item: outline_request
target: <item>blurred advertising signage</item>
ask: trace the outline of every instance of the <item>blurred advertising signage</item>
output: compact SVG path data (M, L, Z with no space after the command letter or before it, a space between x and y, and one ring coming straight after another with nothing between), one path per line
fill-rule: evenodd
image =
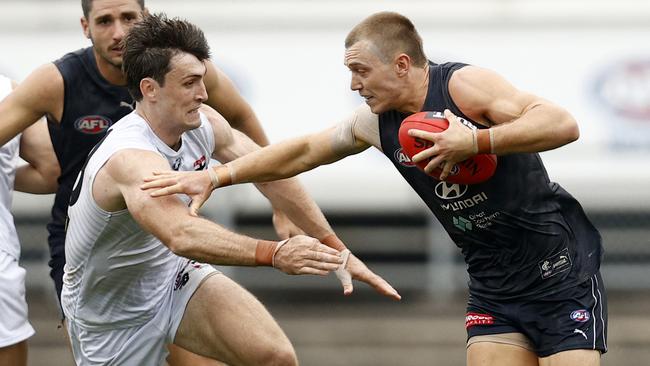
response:
M635 58L629 57L610 64L602 68L594 77L591 98L597 109L597 115L602 117L599 122L606 125L610 147L615 150L626 151L650 151L650 57L641 57Z

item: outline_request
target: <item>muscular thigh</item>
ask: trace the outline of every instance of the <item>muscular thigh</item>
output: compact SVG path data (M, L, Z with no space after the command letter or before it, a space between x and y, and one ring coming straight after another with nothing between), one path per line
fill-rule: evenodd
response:
M547 357L543 357L539 359L539 366L572 366L576 365L585 366L600 366L600 359L601 353L597 350L590 350L580 349L578 350L572 350L560 352Z
M522 347L510 344L490 342L479 342L470 344L467 350L467 366L538 366L538 359L535 353Z
M290 344L286 336L272 317L260 302L245 289L221 273L207 278L195 292L188 304L175 337L174 343L195 353L220 360L230 364L246 364L249 358L256 353L256 349L267 349L272 348L274 343Z

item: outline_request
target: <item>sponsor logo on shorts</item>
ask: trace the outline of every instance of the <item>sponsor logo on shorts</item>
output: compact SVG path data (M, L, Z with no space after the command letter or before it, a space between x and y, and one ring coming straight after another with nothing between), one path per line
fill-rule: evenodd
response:
M483 314L470 312L466 314L465 325L466 329L476 325L489 325L494 324L494 317L488 314Z
M570 318L575 321L578 322L587 322L590 318L590 314L588 310L584 309L574 310L570 315Z
M567 247L558 253L539 262L538 265L540 269L542 279L546 279L554 276L560 273L568 271L572 266L572 264Z
M180 290L186 285L190 278L190 272L194 269L201 269L205 264L198 262L194 260L187 260L187 261L181 270L177 274L174 284L174 291Z
M199 159L194 162L193 167L195 171L203 170L206 166L207 159L206 159L205 155L202 155Z
M91 115L87 116L81 117L75 121L74 126L76 130L82 133L87 134L99 134L105 132L109 128L112 123L110 119L106 117L98 115Z
M586 334L586 333L579 329L574 329L573 334L578 334L582 335L585 339L586 340L588 340L588 338Z
M175 280L174 287L174 291L176 291L182 289L189 280L189 273L185 272L185 268L182 269L182 270L178 272Z
M404 153L402 148L400 148L394 151L394 159L401 165L407 167L414 167L415 165L408 156Z

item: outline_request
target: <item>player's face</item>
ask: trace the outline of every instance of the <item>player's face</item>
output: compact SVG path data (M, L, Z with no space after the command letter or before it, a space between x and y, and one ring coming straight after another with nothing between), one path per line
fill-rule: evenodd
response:
M384 63L379 57L375 46L369 41L363 40L354 44L345 51L345 65L351 70L351 89L358 92L363 97L373 113L377 114L398 108L401 91L400 86L400 82L392 63Z
M185 53L180 53L171 58L170 64L170 70L165 76L164 86L160 86L157 99L157 104L160 114L171 123L177 124L182 131L193 129L200 126L199 108L208 97L203 78L206 72L206 67L204 63L191 54Z
M86 37L90 38L93 44L94 50L99 57L98 62L104 62L121 69L122 61L122 48L120 44L122 40L134 23L142 18L143 10L136 0L94 0L87 18L82 18L81 22Z

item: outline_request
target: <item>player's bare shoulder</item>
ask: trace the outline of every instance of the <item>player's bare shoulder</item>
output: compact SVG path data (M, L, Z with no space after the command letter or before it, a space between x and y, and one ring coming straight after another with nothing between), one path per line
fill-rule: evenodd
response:
M40 114L48 114L53 117L59 122L63 111L65 89L63 77L57 67L52 63L46 63L36 69L23 81L15 88L16 95L22 103L29 105L33 112Z
M215 147L227 145L233 140L233 133L232 128L226 119L218 112L213 108L205 104L200 107L200 111L204 114L208 121L211 125L214 133L215 141Z

